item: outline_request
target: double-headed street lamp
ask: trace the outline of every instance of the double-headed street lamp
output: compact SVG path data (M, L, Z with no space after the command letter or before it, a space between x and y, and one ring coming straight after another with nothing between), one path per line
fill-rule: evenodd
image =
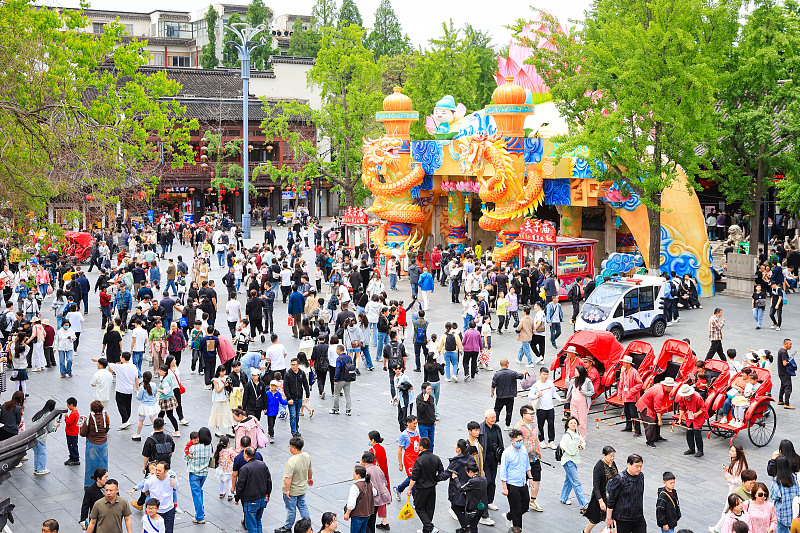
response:
M251 52L255 49L264 45L262 42L253 40L258 34L266 30L266 25L262 24L254 27L247 23L234 23L224 27L238 36L240 42L232 41L225 42L237 48L241 65L241 75L243 86L243 141L242 145L243 161L243 202L242 225L243 237L247 239L251 238L251 227L249 197L249 144L248 140L249 132L249 85Z

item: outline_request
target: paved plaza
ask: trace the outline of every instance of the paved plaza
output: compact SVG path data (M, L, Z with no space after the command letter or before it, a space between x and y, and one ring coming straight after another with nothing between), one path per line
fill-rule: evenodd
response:
M323 402L315 391L310 402L316 414L300 418L300 429L314 469L314 483L306 498L315 530L320 528L320 515L327 510L339 514L339 531L346 531L350 524L342 520L342 510L352 478L352 466L369 446L367 433L375 428L384 436L392 486L402 480L396 457L398 431L395 406L391 406L387 375L377 366L374 372L363 371L353 387L353 417L328 414L332 401L330 394ZM676 475L683 516L678 527L702 532L719 518L727 491L721 467L728 462L728 441L715 436L707 441L703 459L682 455L687 448L683 430L661 430L668 440L652 450L641 439L619 431L622 426L594 426L592 414L603 408L596 406L590 412L587 449L582 453L578 472L586 494L591 493L591 470L605 444L616 447L618 468L623 469L627 455L635 452L644 456L645 510L649 531L658 531L655 521L655 502L663 471L670 470ZM39 532L42 520L56 518L64 532L79 531L78 520L82 495L83 466L66 467L67 451L63 427L47 438L49 476L33 476L33 452L0 488L0 498L10 497L16 506L14 532ZM667 329L667 336L657 339L647 336L633 337L652 343L657 353L666 338L688 338L701 359L708 348L707 323L714 307L722 307L726 321L723 346L743 353L748 349L769 348L775 355L784 337L794 336L800 297L791 294L784 312L784 330L778 333L768 328L755 331L749 301L720 296L702 300L704 309L682 312L681 321ZM207 533L218 531L241 531L242 507L218 498L217 483L211 470L205 486L206 525L192 525L192 504L183 449L190 432L207 424L211 406L210 391L205 390L201 376L189 374L190 357L184 356L181 371L186 393L183 397L184 412L191 425L181 428L182 437L177 438L173 464L181 485L177 503L185 513L177 515L175 528L190 528ZM100 355L102 337L98 295L92 292L79 350L74 362L74 379L60 379L57 368L30 374L26 415L32 415L51 397L63 408L67 397L75 396L84 415L93 396L89 383L96 366L89 359ZM465 383L442 382L434 453L447 465L457 439L465 438L467 421L482 421L484 411L495 404L489 395L492 372L481 370L476 380ZM524 530L579 532L585 523L575 503L569 507L558 502L565 471L553 460L554 450L545 449L543 459L556 467L544 466L539 500L543 513L528 512L524 518ZM109 435L109 474L120 481L120 492L132 489L141 479L142 443L131 441L134 427L118 432L120 421L115 406L109 407L112 429ZM275 443L261 451L273 477L273 494L263 518L264 531L270 533L284 522L285 513L277 483L289 454L289 420L277 421ZM744 431L738 441L744 446L750 466L767 485L766 463L781 438L797 438L798 412L777 408L778 426L772 444L760 450L752 445ZM445 321L461 321L461 305L450 303L449 293L437 284L427 317L431 323L428 332L441 335ZM492 367L499 369L499 357L515 358L519 345L514 334L493 335ZM275 329L291 356L299 345L287 324L286 306L275 300ZM448 515L447 482L439 485L435 525L443 532L454 532L459 524ZM422 527L418 519L403 522L396 519L400 506L396 500L389 507L389 522L394 532L413 533ZM404 278L389 298L410 301L410 286ZM191 258L191 251L177 244L169 257ZM497 524L491 529L505 532L506 525L499 512L491 513ZM224 271L215 266L210 276L218 281L218 294L224 294L220 281ZM498 487L495 501L504 513L509 507ZM134 532L141 532L141 513L134 510ZM260 242L262 231L257 227L248 245ZM423 374L408 372L417 389ZM303 253L313 272L313 249ZM548 344L546 366L550 364L556 351ZM278 227L278 242L285 242L286 230ZM413 356L412 339L406 338L406 349ZM559 346L572 331L567 324ZM88 275L93 286L97 273L96 269ZM773 376L773 394L777 394L777 376ZM51 310L42 315L54 322ZM84 454L84 438L80 441L81 459ZM222 296L219 317L223 317L224 300ZM557 422L557 439L564 428ZM127 334L122 346L131 346ZM526 370L512 362L511 369ZM572 314L566 303L565 316ZM224 322L219 329L228 334ZM263 347L257 340L251 347Z

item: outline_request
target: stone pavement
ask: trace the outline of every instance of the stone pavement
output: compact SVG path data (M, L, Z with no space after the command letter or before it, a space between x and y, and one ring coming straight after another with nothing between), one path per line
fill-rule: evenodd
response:
M306 497L315 530L320 528L320 515L327 510L338 513L340 532L350 527L341 517L351 478L352 467L368 445L367 433L375 428L382 433L388 456L392 486L402 480L396 458L398 430L395 407L391 406L386 374L378 368L373 372L363 371L353 387L353 417L329 415L332 399L321 400L314 393L310 404L317 410L313 418L300 418L300 429L313 462L315 484ZM586 494L591 492L591 470L605 444L617 449L617 464L621 470L629 453L642 454L646 479L645 512L650 531L655 531L655 496L665 469L675 473L684 517L678 527L703 531L719 517L727 491L720 466L728 461L728 442L714 435L706 442L705 457L698 459L681 455L687 446L681 430L663 432L669 441L652 450L617 427L602 426L598 429L590 422L587 450L583 451L579 474ZM83 467L63 467L67 454L63 428L47 438L51 475L33 476L33 452L0 488L0 498L10 497L16 506L14 532L38 532L43 519L56 518L65 532L77 531L82 493ZM791 337L796 330L798 296L790 295L784 314L784 330L778 333L770 329L755 330L749 301L720 296L703 300L704 309L682 312L682 320L667 330L668 337L689 338L701 358L708 348L707 321L715 306L723 308L727 322L722 345L740 350L766 348L776 353L784 337ZM201 532L240 531L241 507L218 497L217 483L212 470L205 484L206 525L195 525L191 522L193 508L182 451L190 432L207 424L210 407L210 393L204 389L201 376L190 375L187 362L183 362L183 383L187 390L183 400L185 414L191 423L177 440L174 467L180 481L179 506L185 513L177 516L176 528L195 528ZM90 294L90 307L75 364L74 379L59 379L57 368L29 375L27 413L35 413L49 397L56 399L60 407L68 396L78 397L81 414L86 412L93 395L89 382L95 366L89 359L99 355L102 338L97 294ZM488 394L492 372L482 371L474 382L442 383L435 449L445 465L454 452L455 441L466 436L466 423L471 420L481 421L485 410L494 406ZM544 450L544 459L555 465L554 469L545 464L539 501L545 512L526 514L523 527L554 531L579 531L585 522L576 505L564 506L558 500L564 474L550 450ZM115 406L109 409L113 429L109 435L109 471L124 491L132 489L141 477L141 443L131 441L132 429L116 431L120 421ZM262 451L273 477L273 496L263 516L264 531L270 532L283 523L285 514L277 484L288 456L288 421L277 421L275 444ZM798 414L779 408L777 434L770 445L760 450L752 445L744 432L737 441L744 445L750 465L766 483L766 463L781 438L795 438ZM428 316L431 332L441 335L445 321L461 320L461 307L450 303L449 293L437 285ZM497 369L501 355L513 360L519 346L514 334L493 335L493 366ZM453 532L459 526L449 515L445 482L439 488L435 525L444 532ZM276 330L291 355L299 344L291 335L284 306L277 301L275 315ZM422 526L417 518L406 522L395 519L401 506L395 501L388 509L392 531L412 533ZM404 279L390 298L410 300L410 287ZM495 528L479 527L485 532L507 530L499 511L493 513ZM191 257L191 251L176 244L173 256ZM659 350L665 338L640 337ZM504 513L509 508L498 487L496 502ZM134 531L141 531L141 513L134 510ZM214 267L210 275L219 282L224 271ZM556 351L548 344L546 365L550 363ZM260 228L254 228L252 244L263 237ZM285 242L286 229L276 228L280 242ZM305 251L304 258L313 266L313 251ZM408 373L418 387L422 374ZM96 270L88 275L94 284ZM411 342L407 340L407 350L412 354ZM565 341L570 332L565 332L560 341ZM558 439L563 432L558 422ZM79 448L84 456L83 438ZM52 320L49 309L44 316ZM773 391L777 395L777 376Z

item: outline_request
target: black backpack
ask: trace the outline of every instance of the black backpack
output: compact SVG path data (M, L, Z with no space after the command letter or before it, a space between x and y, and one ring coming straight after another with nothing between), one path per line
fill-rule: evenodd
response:
M348 356L344 364L344 373L343 377L345 382L355 382L357 374L357 369L351 357Z
M446 335L445 346L445 350L449 352L453 352L457 350L457 345L454 334L448 334Z
M152 459L155 461L170 461L173 450L173 448L166 435L162 432L152 434L150 438L152 439L155 445L155 452ZM161 442L156 439L156 435L161 434Z

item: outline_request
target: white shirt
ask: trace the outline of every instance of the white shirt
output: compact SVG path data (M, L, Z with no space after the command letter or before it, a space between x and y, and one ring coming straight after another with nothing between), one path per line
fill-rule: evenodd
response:
M84 319L83 315L78 311L68 312L65 318L70 322L70 327L73 333L80 333L82 330L82 323Z
M281 281L280 282L281 286L290 286L291 284L291 279L292 271L288 269L283 269L280 273L280 277Z
M116 376L115 391L124 394L133 394L135 390L135 381L138 376L138 368L130 362L128 363L112 363L108 365L113 371Z
M554 408L554 400L561 400L553 383L552 380L548 379L544 383L538 381L530 388L528 396L532 401L537 398L540 391L542 395L539 399L539 404L538 409L545 410L550 410Z
M271 346L266 350L266 356L271 362L271 369L273 371L286 369L286 363L285 358L287 354L284 345L278 343Z
M141 327L135 327L132 332L132 338L134 342L132 352L141 352L145 351L148 335L147 331Z
M241 306L240 301L232 299L227 302L226 306L227 322L238 322L240 318Z
M339 298L340 302L350 302L351 300L351 296L349 291L347 287L343 284L341 284L339 290Z
M546 323L544 311L537 311L533 317L534 326L533 329L533 335L545 336L546 329L540 332L536 332L536 323Z
M113 375L106 369L98 369L92 377L91 384L94 388L94 399L103 402L110 401L110 395L113 384ZM138 369L137 371L137 377L138 375Z
M336 360L338 359L338 354L336 350L336 345L330 345L328 349L327 355L330 367L335 368L336 364Z

